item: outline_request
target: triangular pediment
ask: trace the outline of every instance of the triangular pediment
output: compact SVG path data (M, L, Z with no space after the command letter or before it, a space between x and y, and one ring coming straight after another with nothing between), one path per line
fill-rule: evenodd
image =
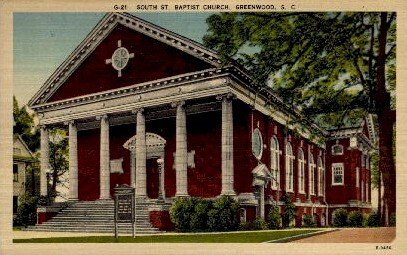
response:
M198 43L126 13L109 13L101 20L82 42L49 78L29 102L30 107L44 103L58 101L114 89L154 80L207 69L220 66L220 61L216 53ZM113 67L111 61L114 51L120 47L125 47L131 57L120 72Z

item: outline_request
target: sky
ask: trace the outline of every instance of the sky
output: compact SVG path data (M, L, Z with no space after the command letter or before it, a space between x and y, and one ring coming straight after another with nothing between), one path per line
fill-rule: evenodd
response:
M13 46L14 50L13 55L13 93L16 97L20 106L27 104L31 97L37 92L47 79L68 56L86 36L106 13L34 13L14 13L13 20ZM201 12L199 13L131 13L134 15L162 27L198 42L202 43L202 38L207 29L205 19L213 13Z

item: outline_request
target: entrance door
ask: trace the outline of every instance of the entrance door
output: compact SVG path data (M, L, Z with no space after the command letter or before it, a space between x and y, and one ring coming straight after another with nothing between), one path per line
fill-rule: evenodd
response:
M159 188L159 176L158 169L157 158L148 158L146 162L147 182L147 196L152 199L156 199L158 198Z

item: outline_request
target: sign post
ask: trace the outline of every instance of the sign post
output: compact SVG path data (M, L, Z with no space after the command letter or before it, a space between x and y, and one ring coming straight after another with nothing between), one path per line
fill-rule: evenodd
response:
M117 185L114 190L115 192L114 198L115 202L114 226L115 238L118 238L118 223L132 223L132 231L133 239L135 236L135 189L125 184L121 185Z

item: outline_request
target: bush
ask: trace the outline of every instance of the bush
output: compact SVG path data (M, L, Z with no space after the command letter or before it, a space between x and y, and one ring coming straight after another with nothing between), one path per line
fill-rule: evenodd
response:
M194 207L194 212L191 216L190 225L190 230L193 231L200 232L209 230L207 222L208 222L208 213L212 208L213 206L212 201L210 201L202 199L197 199L196 203Z
M394 213L393 212L390 216L389 222L389 226L396 226L396 214Z
M369 214L366 221L366 226L371 227L379 227L380 225L380 217L378 213L377 212L373 212Z
M268 229L266 221L261 218L257 217L259 218L256 218L253 222L253 229L256 230L264 230Z
M37 223L37 209L38 199L37 197L33 197L26 194L22 196L21 195L17 211L17 215L14 224L23 226L34 225Z
M239 227L238 229L241 230L245 231L249 230L253 230L254 229L253 224L252 222L240 222Z
M208 213L208 226L211 231L230 231L237 230L239 223L237 215L238 215L238 204L232 197L228 196L222 196L216 200L213 204L213 208Z
M348 226L353 227L362 227L363 225L363 214L359 211L353 211L349 213L347 219Z
M276 206L272 206L270 209L270 210L268 218L268 227L271 229L279 229L281 224L281 216L279 210L280 209Z
M332 215L333 219L333 226L336 227L346 227L347 225L348 212L344 209L343 208L339 208L334 211Z
M312 215L310 215L308 214L304 216L303 221L303 227L316 227L317 225L314 221Z
M290 198L287 194L283 196L281 200L284 204L284 210L283 214L282 219L283 228L287 228L289 225L291 221L295 219L296 211L296 207L293 202L292 203Z
M176 230L179 231L183 232L187 232L191 231L190 225L191 219L192 214L193 214L195 209L194 209L196 202L197 202L195 198L187 198L181 197L175 199L173 204L170 209L170 216L171 220L174 224Z

